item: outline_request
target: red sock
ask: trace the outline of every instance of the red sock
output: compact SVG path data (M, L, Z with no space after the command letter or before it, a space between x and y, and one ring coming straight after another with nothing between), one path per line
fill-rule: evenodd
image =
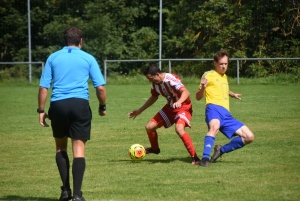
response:
M181 136L180 137L184 144L191 157L197 157L197 156L194 146L190 137L188 133L185 133Z
M158 140L158 136L156 131L152 131L154 132L147 132L148 136L151 146L151 147L153 150L157 150L159 149Z

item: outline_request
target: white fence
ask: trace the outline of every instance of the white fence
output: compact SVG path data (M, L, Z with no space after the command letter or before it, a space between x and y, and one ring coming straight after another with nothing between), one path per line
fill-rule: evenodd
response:
M168 61L168 69L170 73L172 69L171 62L174 61L213 61L213 59L211 58L203 58L199 59L157 59L139 60L104 60L104 76L106 81L107 71L107 63L128 62L146 62L163 61ZM230 60L236 61L236 70L237 76L236 74L237 80L237 84L239 84L239 62L242 61L246 61L255 60L259 61L266 60L300 60L300 58L230 58Z
M171 72L172 70L172 62L181 61L213 61L213 59L211 58L202 58L200 59L156 59L136 60L104 60L104 73L105 81L107 78L107 68L108 68L107 64L110 63L129 62L148 62L167 61L168 63L168 71ZM237 84L239 84L239 65L240 61L253 61L272 60L300 60L300 58L230 58L230 60L235 61L236 61L236 73ZM38 64L42 65L42 71L44 68L44 62L0 62L0 65L4 64L8 65L21 64L29 64L29 81L31 84L32 80L32 73L31 64Z

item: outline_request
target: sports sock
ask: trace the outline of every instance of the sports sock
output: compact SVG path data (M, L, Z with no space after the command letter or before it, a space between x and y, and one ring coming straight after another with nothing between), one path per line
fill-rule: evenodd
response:
M74 197L76 195L80 197L81 197L81 189L84 173L86 164L85 162L85 158L74 158L72 167L73 181L73 193Z
M235 138L234 138L227 144L221 147L221 152L224 153L228 153L237 149L239 149L243 147L244 145L244 144L241 137L237 137Z
M69 190L70 188L69 175L69 171L70 167L69 160L67 152L63 151L56 153L56 163L59 171L63 186L66 190Z
M202 158L205 158L210 159L210 155L213 145L214 147L215 138L211 136L205 136L204 141L204 148Z
M150 142L151 147L153 150L157 150L159 149L158 140L158 136L156 131L152 131L154 132L147 132L148 137Z
M185 132L184 134L180 136L181 139L184 144L184 145L189 153L191 157L197 157L197 156L194 146L192 142L192 140L189 135L189 134Z

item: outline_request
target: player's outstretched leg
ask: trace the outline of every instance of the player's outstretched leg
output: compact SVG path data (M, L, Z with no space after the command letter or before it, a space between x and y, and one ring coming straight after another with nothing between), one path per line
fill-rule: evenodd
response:
M212 157L211 158L210 162L212 163L217 162L215 161L225 153L228 153L236 150L241 148L245 146L245 145L241 137L237 137L235 138L234 138L227 144L223 146L220 145L216 145L214 148L214 153Z
M221 152L221 150L222 146L220 145L215 145L214 149L214 153L211 158L210 161L212 163L214 163L218 158L222 156L223 152Z

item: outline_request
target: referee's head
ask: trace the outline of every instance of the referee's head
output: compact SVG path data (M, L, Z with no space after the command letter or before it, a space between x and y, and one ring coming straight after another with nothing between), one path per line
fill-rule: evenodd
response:
M82 38L82 31L76 27L71 27L67 28L64 32L63 41L64 39L64 45L67 46L79 46L80 42Z

